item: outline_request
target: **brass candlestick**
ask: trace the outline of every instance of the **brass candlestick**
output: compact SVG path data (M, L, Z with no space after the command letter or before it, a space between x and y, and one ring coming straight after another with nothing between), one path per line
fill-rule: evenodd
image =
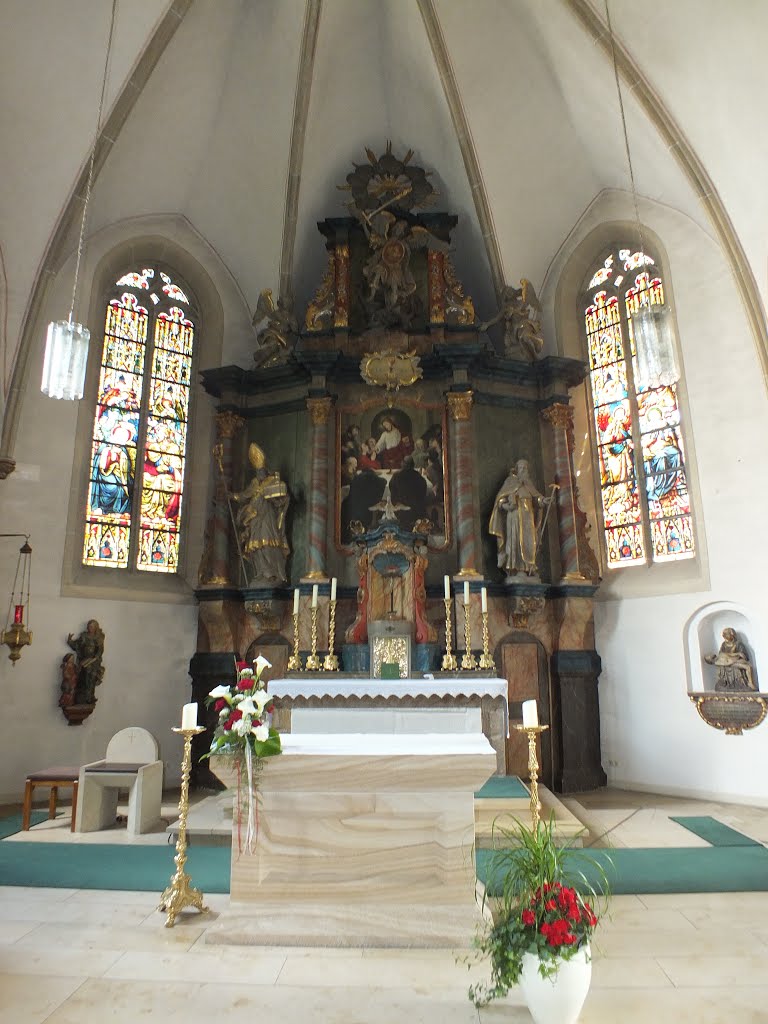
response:
M312 671L318 671L322 668L322 664L317 654L317 631L318 607L316 606L311 608L311 652L306 661L306 669Z
M481 613L482 621L482 630L483 652L478 664L480 669L495 669L495 663L490 654L489 645L488 615L489 614L486 610Z
M302 667L299 651L299 615L298 611L293 614L293 652L288 660L287 667L287 671L300 671Z
M184 870L186 859L186 833L189 804L189 781L191 766L191 745L192 737L205 731L204 727L198 726L192 729L173 728L173 732L182 734L184 738L184 751L182 765L181 793L179 803L179 831L176 846L176 854L175 858L176 870L160 899L158 911L167 911L166 927L172 927L178 914L187 906L191 906L202 912L207 912L208 908L203 905L204 893L190 885L190 877Z
M461 660L461 668L465 670L475 670L477 667L477 662L471 651L471 631L469 615L470 603L465 601L464 606L464 626L465 652Z
M538 796L538 764L536 750L536 736L548 729L548 725L527 726L520 724L515 724L515 729L521 732L526 732L528 736L528 744L529 750L528 765L530 780L530 808L533 832L537 834L540 820L540 806Z
M323 670L329 672L338 671L339 667L338 657L334 654L335 638L336 600L329 601L329 626L328 653L325 657L323 663Z
M444 602L446 619L445 631L446 645L446 652L443 657L442 662L442 669L446 671L455 671L458 667L458 662L456 657L452 652L452 623L451 608L452 602L450 597L444 598Z

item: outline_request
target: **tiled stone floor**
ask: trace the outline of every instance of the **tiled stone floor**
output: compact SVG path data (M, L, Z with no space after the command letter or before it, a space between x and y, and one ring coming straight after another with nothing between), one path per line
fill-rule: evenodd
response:
M286 1024L423 1024L528 1024L530 1017L517 991L501 1002L477 1011L466 998L467 984L484 976L484 965L466 967L464 951L307 949L264 947L205 946L204 929L230 905L228 896L208 896L211 915L185 914L173 929L164 928L164 916L155 910L157 893L31 889L0 886L0 1024L134 1024L145 1019L180 1024L225 1020L229 1024L271 1020ZM580 1020L584 1024L747 1024L768 1021L768 893L619 896L612 900L611 915L599 927L593 964L593 983ZM677 845L678 835L667 820L670 814L710 814L764 843L768 837L768 810L607 791L577 799L590 825L603 830L622 821L610 836L613 845ZM154 841L167 841L162 831Z

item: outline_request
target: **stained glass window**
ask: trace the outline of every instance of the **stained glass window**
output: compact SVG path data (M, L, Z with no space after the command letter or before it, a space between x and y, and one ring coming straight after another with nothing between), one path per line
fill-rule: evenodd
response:
M663 283L656 260L650 254L622 247L608 254L590 273L584 312L600 487L600 502L609 568L676 560L694 556L695 550L678 395L676 385L645 389L635 386L636 362L631 319L642 305L664 303Z
M82 558L85 565L168 573L178 571L180 534L193 349L195 337L194 314L187 293L164 272L145 267L125 273L115 283L115 291L106 306L104 338L92 442Z

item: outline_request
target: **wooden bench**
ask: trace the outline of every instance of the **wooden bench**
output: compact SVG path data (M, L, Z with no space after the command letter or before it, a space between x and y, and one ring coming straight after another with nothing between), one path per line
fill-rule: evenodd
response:
M35 788L39 786L45 786L50 788L49 801L49 819L54 819L56 815L57 796L59 787L72 787L72 816L71 831L75 832L75 827L79 781L80 767L54 767L29 774L26 779L22 817L22 830L29 830L33 795Z

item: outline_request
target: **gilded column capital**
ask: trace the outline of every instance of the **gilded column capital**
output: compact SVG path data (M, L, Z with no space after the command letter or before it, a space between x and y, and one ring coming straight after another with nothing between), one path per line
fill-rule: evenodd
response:
M571 430L573 426L573 410L571 406L561 403L557 403L543 409L541 416L555 428L562 428L566 430Z
M450 417L455 421L468 421L470 418L473 400L473 392L469 390L465 392L448 392L446 398Z
M227 410L216 414L216 429L218 438L224 440L230 440L241 430L244 425L245 421L241 416L229 410Z
M327 423L334 400L330 397L310 398L307 399L307 406L314 426L320 426Z

